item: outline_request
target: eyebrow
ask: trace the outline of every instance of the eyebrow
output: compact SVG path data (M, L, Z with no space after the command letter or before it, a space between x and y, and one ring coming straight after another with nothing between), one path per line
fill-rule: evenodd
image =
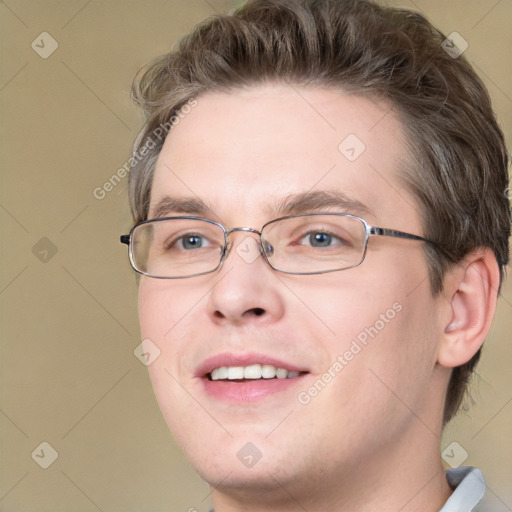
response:
M360 201L350 197L341 191L333 190L322 190L318 191L312 191L296 194L292 194L277 202L274 211L280 215L290 215L323 210L327 208L333 208L344 211L342 213L348 213L360 216L367 215L373 215L371 209Z
M331 190L322 190L291 194L273 204L268 204L264 207L264 211L269 217L273 215L282 216L311 212L317 212L329 208L333 208L341 211L359 216L373 216L372 210L367 206L357 199L351 198L341 191ZM213 213L214 209L198 197L180 197L167 195L159 200L153 207L152 218L159 218L174 214L205 216L208 212Z
M204 201L196 197L187 197L165 196L156 203L153 209L152 218L158 218L167 216L171 213L175 214L194 215L203 215L212 210Z

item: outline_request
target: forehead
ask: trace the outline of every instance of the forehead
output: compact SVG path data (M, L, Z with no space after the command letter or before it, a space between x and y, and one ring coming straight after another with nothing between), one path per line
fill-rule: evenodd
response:
M398 181L397 171L408 159L402 126L387 104L333 90L275 85L267 85L230 93L208 93L197 98L197 105L168 135L156 166L152 188L150 217L155 216L155 210L169 197L201 201L214 214L224 221L236 214L256 222L269 220L290 197L305 193L342 195L350 202L361 205L360 210L390 217L402 208L410 208L414 201Z

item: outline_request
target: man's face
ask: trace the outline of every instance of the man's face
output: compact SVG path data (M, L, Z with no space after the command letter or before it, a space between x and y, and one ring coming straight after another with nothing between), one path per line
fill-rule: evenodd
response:
M431 295L422 242L370 236L365 261L357 268L317 275L288 275L271 269L260 254L256 259L245 255L254 250L257 235L238 231L230 235L232 248L221 269L212 274L183 279L165 280L141 277L139 302L142 337L156 343L162 354L148 367L156 396L171 431L198 472L208 482L232 488L305 490L332 484L328 479L344 477L362 465L388 463L395 453L406 454L412 440L435 444L443 390L436 369L437 333L443 320L436 313L439 304ZM365 206L364 219L371 225L422 235L418 205L398 180L398 169L407 164L407 152L401 124L387 107L363 98L332 91L267 85L231 94L210 93L198 98L198 105L170 132L159 158L152 187L150 218L155 216L155 207L164 197L199 199L210 207L204 212L169 210L164 216L193 214L221 222L228 228L249 227L259 230L263 224L279 216L275 205L300 193L337 192ZM211 381L207 373L219 366L246 366L271 362L286 369L300 370L301 375L285 380ZM333 205L304 210L361 214Z

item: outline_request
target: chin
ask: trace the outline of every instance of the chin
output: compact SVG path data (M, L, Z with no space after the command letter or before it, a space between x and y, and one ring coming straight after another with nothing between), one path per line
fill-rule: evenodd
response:
M307 457L297 457L301 453L299 445L290 453L290 447L283 446L282 442L272 443L262 438L253 442L247 441L248 437L231 438L229 443L208 446L198 450L196 443L194 453L184 450L185 455L201 478L214 487L220 490L245 491L253 493L259 491L267 493L276 487L285 486L290 482L296 482L301 479L301 475L307 481L312 479L304 473L313 471L311 465L306 462Z

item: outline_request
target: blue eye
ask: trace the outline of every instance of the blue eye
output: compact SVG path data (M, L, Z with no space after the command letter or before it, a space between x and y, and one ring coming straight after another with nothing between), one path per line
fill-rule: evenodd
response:
M302 237L300 244L309 246L315 248L324 248L343 245L346 245L344 240L337 236L323 231L311 231Z
M306 236L311 246L316 247L327 247L331 245L334 237L326 233L318 232L316 233L311 233Z
M184 249L195 249L203 247L204 242L204 238L200 235L191 234L186 236L182 237L178 240L178 244Z

